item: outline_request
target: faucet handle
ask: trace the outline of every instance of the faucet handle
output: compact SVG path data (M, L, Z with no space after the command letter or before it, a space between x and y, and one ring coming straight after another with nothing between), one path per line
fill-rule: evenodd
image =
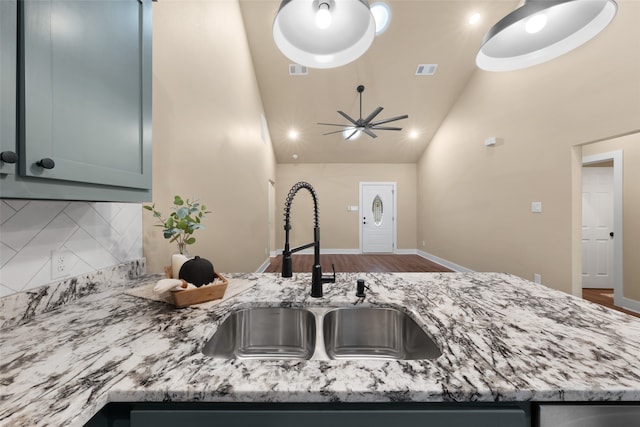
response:
M325 283L335 283L336 279L335 265L333 263L331 264L332 268L332 272L333 272L332 276L323 276L322 278L322 282Z

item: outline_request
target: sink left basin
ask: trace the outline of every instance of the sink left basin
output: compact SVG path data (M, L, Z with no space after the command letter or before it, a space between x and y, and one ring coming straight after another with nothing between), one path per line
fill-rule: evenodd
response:
M304 309L275 307L256 307L233 312L219 327L215 334L204 346L203 353L215 358L232 359L310 359L315 352L316 332L315 318L312 312Z

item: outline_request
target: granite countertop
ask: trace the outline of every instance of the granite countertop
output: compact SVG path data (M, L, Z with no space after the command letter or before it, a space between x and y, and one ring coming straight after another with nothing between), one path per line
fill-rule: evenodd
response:
M206 310L198 308L176 309L169 305L125 295L123 286L101 291L34 317L28 322L0 330L1 355L0 364L0 423L4 426L81 426L108 402L167 401L270 402L370 402L409 401L431 402L562 401L640 401L640 319L625 315L508 274L490 273L337 273L337 284L324 284L324 298L310 298L310 274L299 274L284 280L277 274L229 275L230 281L242 279L256 282L249 290ZM406 361L371 360L295 361L252 360L216 360L199 352L230 310L255 306L354 306L356 278L364 278L370 288L363 306L393 306L409 313L434 338L444 353L438 359ZM129 288L156 281L160 276L146 276L128 283Z

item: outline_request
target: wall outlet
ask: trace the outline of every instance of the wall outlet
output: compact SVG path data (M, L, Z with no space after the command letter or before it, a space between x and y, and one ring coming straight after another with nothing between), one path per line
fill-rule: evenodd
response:
M426 247L426 243L424 239L422 242L422 247Z
M70 250L66 249L62 249L58 250L51 251L51 278L55 279L67 276L70 274L72 254Z
M536 213L541 213L542 211L542 202L532 202L531 205L531 212Z
M541 275L536 273L535 275L534 273L534 282L538 284L541 284Z

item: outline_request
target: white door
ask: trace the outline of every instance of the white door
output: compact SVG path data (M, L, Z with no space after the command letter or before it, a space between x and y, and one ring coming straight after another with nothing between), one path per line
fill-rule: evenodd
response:
M393 253L395 250L395 234L396 230L395 221L395 183L360 183L360 209L361 231L361 247L363 253Z
M612 167L583 167L582 228L582 288L614 288L613 267L613 232L614 228L613 219L613 200L614 192Z

